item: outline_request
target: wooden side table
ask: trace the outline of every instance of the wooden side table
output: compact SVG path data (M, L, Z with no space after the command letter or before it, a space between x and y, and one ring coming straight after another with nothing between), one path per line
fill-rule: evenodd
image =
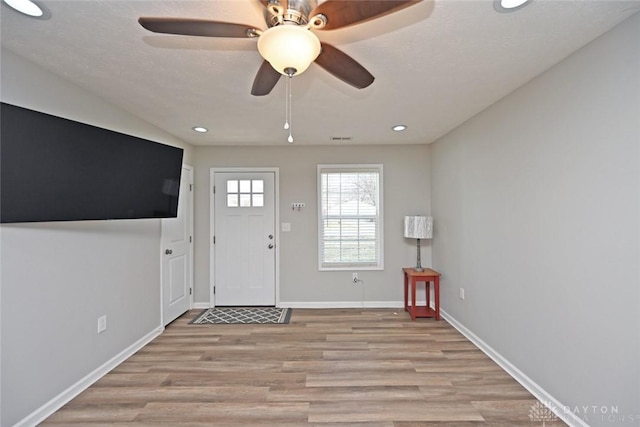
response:
M440 320L439 305L439 279L441 274L431 269L426 268L421 272L417 271L413 268L403 268L404 278L404 310L409 312L413 321L417 317L433 317L437 320ZM426 289L426 306L416 306L416 292L417 282L424 282ZM434 285L434 300L435 309L430 308L430 284L432 281ZM409 284L411 287L411 306L408 305L408 298Z

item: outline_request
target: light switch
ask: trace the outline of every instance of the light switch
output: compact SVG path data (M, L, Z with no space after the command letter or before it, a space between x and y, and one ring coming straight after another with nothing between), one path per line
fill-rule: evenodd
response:
M290 232L291 230L291 223L282 223L281 226L281 231L286 232Z

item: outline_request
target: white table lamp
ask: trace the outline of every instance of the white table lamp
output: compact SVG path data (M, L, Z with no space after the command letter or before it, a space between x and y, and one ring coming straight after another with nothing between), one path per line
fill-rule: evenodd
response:
M417 263L414 269L417 271L424 271L421 265L421 256L420 239L431 239L433 236L433 218L425 216L405 216L404 221L404 237L417 239Z

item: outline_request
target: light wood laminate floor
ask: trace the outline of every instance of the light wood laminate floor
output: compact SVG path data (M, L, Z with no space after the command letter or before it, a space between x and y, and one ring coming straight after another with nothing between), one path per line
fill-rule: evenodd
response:
M166 328L165 332L46 420L42 425L87 426L310 426L366 426L395 427L441 426L542 426L542 419L531 418L531 410L536 401L534 397L444 320L424 319L410 320L408 313L393 309L294 309L290 325L188 325L200 310L191 310ZM545 426L561 426L563 422L546 420Z

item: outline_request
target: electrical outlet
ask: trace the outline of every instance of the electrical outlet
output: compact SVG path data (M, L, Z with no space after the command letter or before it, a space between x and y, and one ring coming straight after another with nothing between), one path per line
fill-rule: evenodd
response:
M464 288L459 288L459 299L464 300L465 298L465 292Z
M107 316L105 315L102 316L98 318L97 332L100 333L104 332L106 330L107 326Z
M356 272L352 273L352 279L353 283L358 283L359 279L358 277L358 273L354 273Z

